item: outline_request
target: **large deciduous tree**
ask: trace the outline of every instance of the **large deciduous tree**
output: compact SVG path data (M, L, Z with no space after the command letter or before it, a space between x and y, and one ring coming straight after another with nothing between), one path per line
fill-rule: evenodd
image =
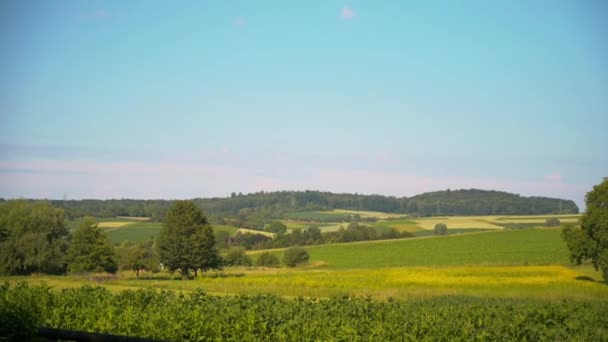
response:
M581 229L570 226L564 228L562 235L570 251L572 261L578 264L587 259L591 259L595 268L602 271L604 280L608 282L608 176L603 182L593 187L595 188L586 195L586 202L587 208L585 213L581 219Z
M221 268L221 259L215 246L215 242L213 230L203 213L192 201L176 201L168 212L165 218L163 227L158 238L157 245L161 262L171 271L180 270L183 279L188 279L190 269L196 273L199 268L204 272L210 269L217 269Z
M10 275L20 274L25 275L37 272L56 274L65 272L67 266L65 255L68 248L69 238L69 232L65 225L65 219L63 209L53 208L48 202L30 202L23 200L15 200L0 204L0 273Z
M117 270L117 260L114 249L110 244L108 236L98 225L94 218L90 217L83 218L78 227L74 232L71 245L68 252L69 266L68 268L70 272L104 272L115 273Z

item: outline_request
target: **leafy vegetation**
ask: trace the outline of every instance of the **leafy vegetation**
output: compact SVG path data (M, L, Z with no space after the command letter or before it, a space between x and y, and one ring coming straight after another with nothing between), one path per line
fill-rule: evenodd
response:
M301 247L293 246L295 247L290 247L285 250L283 254L283 262L286 266L290 267L294 267L300 264L307 262L310 258L309 254L307 250Z
M117 271L118 267L115 252L110 244L107 236L103 230L98 225L94 218L90 217L86 217L81 221L79 226L74 233L68 252L69 268L69 272L108 272L113 273Z
M32 203L22 200L0 203L0 274L30 274L35 272L54 273L64 273L67 267L66 253L69 245L69 232L66 227L63 210L54 208L47 202Z
M575 261L580 264L584 260L591 259L595 268L602 271L604 279L608 282L608 176L603 182L593 187L595 188L586 195L586 201L587 209L581 220L581 225L580 229L569 227L564 230L563 236L570 250L571 260Z
M604 301L594 302L548 302L501 299L481 299L462 297L443 297L425 300L398 301L394 300L376 301L369 298L337 297L325 300L300 298L286 299L271 295L239 296L230 297L210 296L199 290L188 294L151 290L126 291L114 294L101 287L84 287L56 292L45 286L30 286L23 284L12 286L6 285L0 287L0 317L9 321L0 332L5 336L33 336L38 325L59 328L179 341L186 340L276 340L280 341L339 340L391 341L396 340L574 340L599 341L608 339L608 303Z
M408 198L400 198L375 195L342 194L314 191L303 191L260 192L246 195L236 194L223 198L194 199L193 202L200 208L204 209L213 224L227 224L243 227L262 229L271 221L285 218L310 220L320 222L335 222L372 221L380 218L345 211L332 213L332 209L344 209L360 211L376 211L390 213L408 214L416 216L457 215L532 215L556 213L578 213L578 208L573 201L540 197L525 197L504 192L473 189L469 190L441 191L422 194ZM52 201L53 205L64 209L69 219L87 216L103 217L132 216L148 217L153 221L161 221L174 201L160 200L128 200L108 200Z
M447 235L448 233L448 229L446 224L442 223L437 223L439 224L436 224L433 231L434 235Z
M189 278L189 271L193 269L196 277L198 268L204 272L209 269L216 269L221 267L221 259L215 246L215 240L213 230L207 221L201 210L190 201L176 201L167 214L165 220L163 229L160 234L157 241L160 260L169 270L174 271L179 270L184 279Z

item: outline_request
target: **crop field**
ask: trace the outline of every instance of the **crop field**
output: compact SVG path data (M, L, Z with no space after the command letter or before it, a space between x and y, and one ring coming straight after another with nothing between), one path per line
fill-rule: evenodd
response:
M114 293L105 288L91 286L54 292L46 285L33 286L18 284L0 286L0 315L6 323L3 333L16 333L7 340L32 340L39 326L86 331L90 331L176 341L188 340L241 341L265 340L272 341L309 341L326 340L336 341L461 340L490 341L502 340L525 341L601 341L608 339L608 319L605 314L608 309L607 301L546 301L496 298L444 297L420 300L396 301L392 299L377 301L367 298L338 296L327 299L311 298L283 298L270 295L210 296L200 289L188 293L147 289Z
M108 221L98 222L98 226L102 228L118 228L123 227L127 225L131 224L131 222L124 222Z
M138 222L134 223L130 223L124 226L118 228L107 230L107 233L112 243L120 243L124 241L128 241L135 242L147 240L151 238L155 238L158 234L162 228L162 223L156 222Z
M392 228L400 232L408 232L413 233L418 231L423 230L415 221L408 219L402 219L398 220L381 221L372 225L375 227L378 233L382 233L382 232Z
M410 266L490 265L530 265L569 264L567 248L560 236L560 229L538 228L525 230L498 230L466 234L458 234L442 237L433 236L392 240L384 240L320 245L307 247L310 254L311 261L320 262L333 269L391 267ZM260 251L254 251L251 255L257 255ZM281 255L281 250L276 250L277 255Z

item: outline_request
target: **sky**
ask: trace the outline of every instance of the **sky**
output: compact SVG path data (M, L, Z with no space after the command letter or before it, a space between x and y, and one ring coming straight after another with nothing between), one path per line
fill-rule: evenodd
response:
M328 0L288 1L1 1L0 5L0 198L183 198L227 196L232 192L307 190L409 196L428 191L469 188L501 190L526 195L568 198L584 208L584 195L608 173L608 4L604 1L342 1Z

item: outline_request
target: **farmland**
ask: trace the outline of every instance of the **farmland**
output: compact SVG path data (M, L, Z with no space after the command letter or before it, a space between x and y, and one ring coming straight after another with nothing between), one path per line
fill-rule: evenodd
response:
M312 225L319 227L322 232L331 232L346 227L354 218L365 219L373 218L373 222L362 223L371 226L379 233L393 229L399 232L407 232L419 237L432 235L432 230L437 223L445 223L448 227L448 234L454 234L476 232L488 230L519 229L542 227L548 218L559 218L563 224L576 224L581 216L577 215L505 216L458 216L418 218L389 213L335 209L331 211L299 212L286 215L291 218L280 220L287 226L288 230L297 229L305 230ZM146 218L121 217L97 219L100 227L105 229L113 243L142 241L157 236L162 226L159 222L148 222ZM252 230L226 225L213 225L216 231L225 231L232 235L239 231L243 233L260 233L260 231ZM79 221L69 221L68 225L72 230L77 226ZM261 233L268 236L272 236L272 234Z
M438 217L428 218L382 217L380 213L368 213L357 217L376 217L372 222L365 222L380 232L392 229L413 233L416 237L307 246L311 261L296 268L228 267L218 271L209 271L190 281L181 280L179 275L162 271L158 273L143 272L138 279L132 271L122 271L115 275L95 274L55 276L47 275L1 277L6 283L2 300L31 303L28 296L41 296L41 304L31 309L39 323L47 326L146 337L177 339L215 336L219 338L264 339L270 338L300 340L307 336L312 339L329 337L348 340L352 337L381 340L398 336L454 338L474 337L483 340L494 339L487 329L500 329L494 337L515 336L520 338L605 339L608 332L587 326L589 322L604 323L605 316L598 313L608 311L608 288L592 265L571 266L559 228L538 228L551 216L533 217ZM116 218L100 219L100 224L114 242L144 240L158 234L162 223ZM349 222L311 221L301 218L283 221L292 229L317 224L324 230L348 226ZM451 236L432 236L432 228L439 222L448 224ZM214 225L215 231L264 233L226 225ZM310 316L330 317L340 323L319 330L313 327L325 321ZM205 317L204 324L191 324L180 333L174 327L178 321L182 324ZM431 324L438 316L449 320L448 327L438 330ZM80 313L73 317L90 317L86 320L60 319L69 313ZM559 219L575 223L579 217L571 215ZM281 259L284 249L269 250ZM262 251L248 251L255 261ZM161 324L152 323L161 317L172 317ZM45 303L65 303L63 306L44 307ZM226 327L239 326L238 332L228 332ZM300 331L285 320L299 322ZM356 329L359 324L370 324L364 331ZM146 301L146 308L138 306L139 301ZM513 309L520 315L513 321ZM509 229L506 225L514 225L520 229ZM191 298L187 305L184 298Z
M187 294L168 291L142 290L113 293L101 287L86 287L55 292L44 286L0 286L0 315L18 333L12 339L24 340L33 338L38 325L67 329L93 331L168 340L224 340L239 341L262 340L285 341L334 340L344 341L445 340L582 340L597 341L606 339L608 322L605 313L608 308L607 302L544 302L524 300L484 299L461 297L445 297L421 300L399 301L375 301L370 298L334 297L330 299L289 299L268 295L219 297L207 295L199 290Z

